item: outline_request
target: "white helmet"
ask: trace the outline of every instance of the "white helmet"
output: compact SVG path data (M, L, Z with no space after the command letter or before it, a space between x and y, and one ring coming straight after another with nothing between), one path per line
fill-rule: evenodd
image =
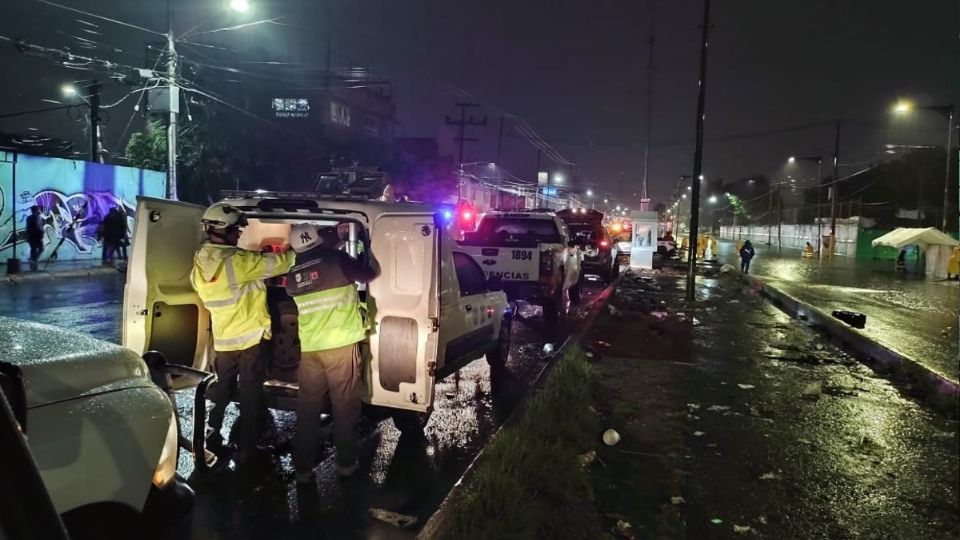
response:
M246 219L242 212L235 207L229 204L220 202L210 206L203 214L201 221L204 225L217 228L240 227L247 225Z
M296 253L302 253L306 251L322 244L322 238L318 231L318 226L314 223L301 223L291 227L289 238L289 242Z

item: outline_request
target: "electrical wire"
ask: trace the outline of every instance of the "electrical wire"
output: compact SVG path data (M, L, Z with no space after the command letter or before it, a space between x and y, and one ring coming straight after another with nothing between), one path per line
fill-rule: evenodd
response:
M160 36L164 36L167 34L122 21L99 15L53 2L49 0L31 0L31 1L84 15L90 17L117 24L123 26L139 30Z

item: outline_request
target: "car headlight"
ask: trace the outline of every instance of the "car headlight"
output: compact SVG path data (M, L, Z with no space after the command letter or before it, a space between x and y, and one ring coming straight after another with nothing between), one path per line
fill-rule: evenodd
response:
M164 488L172 482L175 476L176 472L178 457L178 424L175 411L171 409L170 419L166 435L157 466L153 475L153 484L160 488Z

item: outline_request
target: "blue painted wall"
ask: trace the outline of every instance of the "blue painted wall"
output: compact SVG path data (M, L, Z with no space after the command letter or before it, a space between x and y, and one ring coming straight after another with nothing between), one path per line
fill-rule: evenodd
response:
M14 237L17 241L16 256L24 261L30 255L25 235L25 221L33 205L40 206L45 225L45 249L40 259L45 261L61 239L65 239L57 254L59 260L95 259L100 257L101 246L95 235L103 217L113 207L122 206L128 218L128 229L132 232L138 195L165 197L165 173L82 161L0 152L0 261L13 257Z

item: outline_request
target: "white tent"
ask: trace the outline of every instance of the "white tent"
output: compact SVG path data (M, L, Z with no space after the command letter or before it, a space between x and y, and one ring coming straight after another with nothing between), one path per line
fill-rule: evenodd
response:
M885 246L900 249L909 245L916 245L925 251L926 259L926 276L942 278L947 276L947 268L953 247L960 246L958 241L934 227L929 228L898 228L873 240L872 247Z

